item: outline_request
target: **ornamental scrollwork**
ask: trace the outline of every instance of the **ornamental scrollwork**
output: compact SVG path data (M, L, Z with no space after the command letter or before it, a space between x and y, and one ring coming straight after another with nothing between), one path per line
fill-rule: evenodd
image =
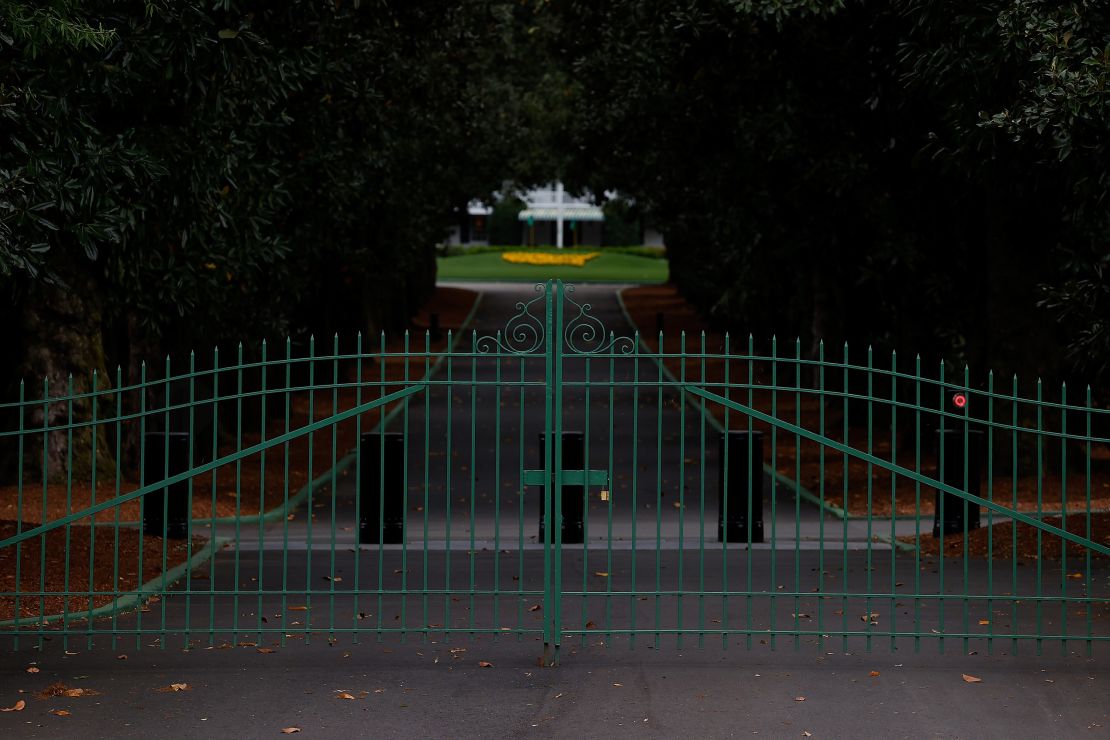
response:
M545 284L537 284L534 289L538 295L527 302L521 301L516 304L517 314L508 320L502 330L493 335L484 335L477 340L476 347L479 353L486 354L498 352L521 355L533 354L542 350L545 346L546 334L544 321L531 312L532 307L539 302L542 309L547 298L547 292Z
M571 297L575 287L569 284L564 286L564 297L565 305L577 308L579 312L566 323L564 331L564 343L569 352L575 354L633 354L635 350L635 339L627 336L616 336L611 330L607 333L604 324L595 316L591 314L592 307L590 303L580 304ZM566 313L574 313L573 308Z

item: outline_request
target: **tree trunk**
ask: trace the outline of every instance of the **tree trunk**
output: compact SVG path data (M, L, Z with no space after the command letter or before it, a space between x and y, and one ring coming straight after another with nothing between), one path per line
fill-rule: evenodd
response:
M57 482L70 473L74 480L89 480L93 470L93 426L70 427L71 423L85 422L92 418L93 400L87 395L92 389L95 370L97 390L111 388L111 376L106 372L102 336L102 297L96 279L85 276L66 276L67 286L38 286L23 305L20 317L25 343L20 373L27 381L26 399L59 399L26 406L24 422L26 430L41 430L27 436L24 450L25 476L39 474ZM115 464L104 428L97 426L95 470L101 478L114 476ZM115 416L115 398L109 394L96 397L97 418ZM44 426L52 430L46 433L44 451Z

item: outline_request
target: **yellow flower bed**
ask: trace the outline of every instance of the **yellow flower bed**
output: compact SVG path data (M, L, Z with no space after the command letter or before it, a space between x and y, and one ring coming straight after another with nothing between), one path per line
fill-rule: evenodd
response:
M600 256L600 252L572 253L552 253L512 251L502 253L502 259L508 262L516 264L543 265L567 265L581 267L590 260Z

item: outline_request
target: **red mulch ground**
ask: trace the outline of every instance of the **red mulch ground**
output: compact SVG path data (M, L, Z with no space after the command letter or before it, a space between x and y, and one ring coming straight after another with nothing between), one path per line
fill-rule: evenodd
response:
M66 566L62 553L69 552L69 592L90 592L90 546L92 542L92 527L71 525L67 550L65 527L52 530L45 535L47 555L44 572L40 569L42 538L34 537L20 544L20 591L66 592ZM91 591L117 592L134 590L161 573L163 551L161 537L144 536L142 578L138 571L139 535L137 528L119 528L117 545L115 529L107 527L96 527ZM47 595L42 600L37 595L20 597L20 617L37 617L62 613L66 606L64 595ZM0 549L0 592L11 593L16 590L16 546ZM170 540L166 556L168 569L185 562L188 556L187 540ZM0 621L15 618L15 597L0 595ZM69 596L70 614L90 610L89 596ZM16 534L16 522L0 520L0 540ZM112 595L93 597L92 609L113 602ZM203 548L208 540L199 536L193 538L193 553ZM113 583L113 575L118 561L118 582ZM34 528L35 523L25 522L22 529Z
M988 528L984 517L981 528L968 532L968 553L970 557L985 558L988 554L988 543L992 545L990 552L994 559L1008 560L1014 558L1014 522L1007 522ZM1064 539L1049 533L1041 533L1041 542L1038 548L1038 529L1022 523L1017 523L1017 561L1022 562L1041 560L1059 561L1062 555ZM1090 540L1110 546L1110 513L1093 513L1090 518ZM1103 560L1106 556L1068 541L1067 546L1068 563L1074 565L1074 572L1080 571L1087 554ZM961 557L964 552L963 534L944 535L945 557ZM920 541L921 554L937 556L940 549L940 539L932 537L931 526L923 531ZM1087 515L1072 515L1068 517L1065 530L1087 538ZM1044 517L1042 522L1061 528L1061 517ZM915 541L914 535L898 538L911 544Z
M793 436L779 431L776 469L788 478L800 481L808 490L855 515L868 515L868 463L849 457L847 468L848 486L845 495L843 454L803 439L799 473ZM622 293L628 311L653 353L659 351L655 317L662 312L665 317L663 352L678 354L681 350L681 332L687 332L686 353L701 353L701 331L706 331L705 353L723 353L725 334L711 328L670 284L632 287ZM685 377L698 383L703 376L707 382L723 382L727 370L730 383L748 384L748 361L702 360L686 360ZM935 491L921 486L919 510L917 503L918 488L914 481L898 475L893 498L896 514L933 516ZM1110 510L1110 450L1100 446L1092 449L1091 510ZM871 472L871 515L878 517L889 516L892 509L891 473L875 466ZM1016 483L1017 509L1034 512L1038 507L1038 487L1033 460L1023 461ZM1040 505L1043 510L1060 510L1065 491L1059 470L1047 465L1040 483ZM1015 497L1015 487L1007 471L996 471L991 487L983 479L981 494L1009 506ZM1066 492L1068 512L1087 510L1085 474L1068 472ZM814 394L802 394L799 426L820 433L820 406ZM825 407L825 436L844 443L842 405L839 400ZM850 412L847 444L857 449L867 450L867 419ZM794 393L780 390L775 400L777 418L797 424L798 410ZM875 430L873 455L889 459L891 447L888 427ZM752 406L770 415L772 408L772 393L765 391L754 393ZM768 363L756 363L753 374L756 384L772 385ZM780 365L779 386L793 383L794 366L784 363ZM747 338L733 337L730 343L729 354L747 354ZM936 477L932 455L923 453L921 474ZM913 469L913 451L898 453L898 464ZM682 362L676 358L666 358L667 368L681 378ZM711 403L707 405L720 421L725 421L725 408ZM747 389L733 391L732 400L747 404ZM1077 448L1067 454L1073 462L1081 460L1086 450ZM755 421L753 428L769 433L770 426ZM779 348L782 356L792 356L793 346ZM755 353L766 356L769 348L757 346ZM729 414L734 425L740 416L733 412ZM824 454L823 495L821 450ZM768 458L771 443L765 441Z

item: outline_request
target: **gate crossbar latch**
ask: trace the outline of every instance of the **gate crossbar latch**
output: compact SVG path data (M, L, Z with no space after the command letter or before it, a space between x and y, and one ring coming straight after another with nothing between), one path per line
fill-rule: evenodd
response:
M609 478L607 470L563 470L562 475L562 484L567 485L607 486ZM525 486L543 486L546 482L546 470L524 470L523 482Z

